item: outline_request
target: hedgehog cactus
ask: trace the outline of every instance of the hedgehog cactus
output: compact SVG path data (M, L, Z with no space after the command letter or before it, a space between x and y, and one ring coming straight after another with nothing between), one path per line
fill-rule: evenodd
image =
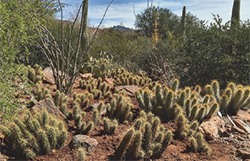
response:
M67 137L67 133L64 129L63 123L50 115L49 115L47 111L43 111L41 115L37 113L32 114L27 111L23 119L12 118L14 121L8 125L8 129L6 126L0 126L1 130L6 137L9 142L17 149L21 152L26 155L27 158L33 158L38 154L51 152L51 150L60 148L64 143ZM57 126L61 126L60 128Z
M111 119L115 118L120 122L124 122L126 120L130 120L131 115L130 113L133 108L133 104L131 104L131 102L130 98L124 96L120 94L115 94L113 99L110 102L110 104L107 104L107 116ZM132 115L133 117L133 114Z
M122 141L119 145L117 149L116 150L115 155L117 159L120 159L123 155L128 146L130 142L133 137L134 133L135 132L133 128L131 128L131 129L127 131Z
M132 156L136 159L141 157L140 155L142 140L142 135L141 131L136 131L136 133L134 135L133 143L131 144L131 148Z
M28 67L28 76L29 80L35 84L41 84L42 82L43 77L44 79L44 74L42 73L42 69L40 66L39 68L37 64L33 66L33 68L29 66Z
M220 89L219 82L217 80L213 80L211 84L211 85L213 92L214 95L217 101L219 101L220 95Z
M115 119L112 123L111 120L108 118L104 118L103 122L104 120L104 132L110 135L113 133L114 133L114 130L115 132L117 125L118 127L118 123Z
M177 79L175 79L172 84L172 85L171 89L175 92L177 92L179 87L179 80Z
M77 149L77 151L78 161L85 161L86 159L86 157L84 148L80 147Z

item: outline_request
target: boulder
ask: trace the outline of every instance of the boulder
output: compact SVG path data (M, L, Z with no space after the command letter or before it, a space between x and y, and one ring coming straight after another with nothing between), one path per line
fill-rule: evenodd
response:
M216 116L214 117L213 117L205 121L203 121L199 128L199 131L204 134L204 135L206 138L214 140L214 139L219 138L221 133L226 130L222 130L225 128L225 124L224 120L217 116Z
M46 67L43 71L43 72L45 76L43 79L43 82L48 83L52 85L55 85L55 81L53 76L53 72L51 68L52 67Z
M83 147L86 151L86 152L90 153L94 151L96 146L98 145L98 144L97 140L89 137L90 136L84 135L78 134L80 135L75 135L69 144L69 146L71 149L76 148Z
M119 89L117 90L122 91L124 89L126 92L128 96L134 97L136 95L133 93L136 93L134 92L140 88L136 85L125 85L123 86L118 86L114 89Z
M48 113L55 115L53 116L59 117L63 119L66 119L65 115L60 111L58 107L55 106L53 101L49 98L44 98L46 99L41 100L37 103L30 109L34 110L41 111L44 109L45 109L49 112Z

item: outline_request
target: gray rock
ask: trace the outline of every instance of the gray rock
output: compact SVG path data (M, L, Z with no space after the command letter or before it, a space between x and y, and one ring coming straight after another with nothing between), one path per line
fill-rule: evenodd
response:
M206 138L214 140L215 139L220 137L220 131L225 131L223 130L225 127L225 122L220 117L216 116L214 117L213 117L203 122L202 123L199 128L199 131L204 134L204 135Z
M55 85L55 81L53 76L53 72L51 68L52 67L46 67L43 71L43 72L45 76L43 79L43 82L50 83L48 84Z
M118 86L114 88L117 89L120 91L122 91L124 89L125 90L127 95L132 97L136 96L134 94L137 89L138 91L139 87L136 85L126 85L122 86Z
M87 109L87 111L92 110L92 111L98 108L99 103L95 103L87 107L86 111ZM101 115L106 115L106 106L104 103L103 110L101 111Z
M71 149L76 148L83 147L86 151L86 152L90 153L94 151L96 146L98 145L98 144L97 140L89 137L90 136L84 135L78 134L80 135L75 135L69 144L69 146Z
M58 107L55 106L53 101L49 98L44 98L46 99L41 100L37 103L30 109L34 110L41 111L44 109L45 109L49 112L48 113L52 114L57 117L62 117L60 118L66 119L65 115L60 111Z

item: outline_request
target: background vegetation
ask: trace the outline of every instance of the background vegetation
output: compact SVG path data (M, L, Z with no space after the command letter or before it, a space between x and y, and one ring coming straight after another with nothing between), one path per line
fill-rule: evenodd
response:
M214 16L214 22L209 24L188 12L186 15L186 20L185 35L182 35L182 29L181 17L173 13L167 8L152 7L147 9L142 13L137 15L135 25L140 30L118 31L111 28L99 30L96 39L90 48L87 57L101 58L100 52L105 53L111 58L114 65L125 68L130 71L137 73L142 70L155 79L163 77L167 77L167 81L171 82L175 78L179 78L182 86L192 86L196 84L204 85L215 79L219 80L222 88L230 81L246 85L250 84L249 72L250 70L249 62L250 56L250 21L241 21L236 18L223 24L222 19L218 16ZM19 64L31 65L38 64L43 67L48 66L48 63L45 57L37 46L40 42L39 37L34 31L39 24L45 25L54 36L59 45L61 40L60 22L54 18L54 14L58 11L57 1L53 0L14 0L10 1L6 0L0 0L0 80L0 111L9 114L17 107L14 97L15 85L15 78L22 75L21 70L23 67ZM157 20L158 26L158 34L159 40L157 44L153 44L153 38L155 19ZM76 47L77 41L76 37L79 32L79 26L76 25L73 32L71 45ZM65 28L63 35L67 38L70 33L70 22L68 21L63 24ZM88 30L89 37L94 29L89 27ZM153 76L158 74L158 78ZM230 24L235 21L234 25ZM185 36L185 40L181 38ZM66 40L63 44L67 44Z

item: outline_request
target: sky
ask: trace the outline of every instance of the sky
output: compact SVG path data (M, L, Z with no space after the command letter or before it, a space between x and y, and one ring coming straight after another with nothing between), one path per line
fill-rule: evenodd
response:
M186 6L186 12L190 12L201 20L205 20L209 22L213 22L213 18L212 14L219 15L222 19L224 23L231 19L231 15L233 3L233 0L153 0L153 5L162 8L166 8L181 17L183 6ZM106 28L111 27L122 24L126 27L133 28L135 29L134 22L135 24L135 14L142 14L147 7L147 0L114 0L109 9L101 26L101 28ZM112 0L89 0L88 26L92 26L97 27L99 24L107 7ZM64 9L64 19L66 20L72 18L77 12L78 8L83 0L62 0L60 1L68 4ZM250 4L250 0L241 0L241 4L240 15L241 20L246 20L250 19L250 9L249 11ZM60 12L56 15L59 19ZM149 4L151 7L151 0L149 0Z

